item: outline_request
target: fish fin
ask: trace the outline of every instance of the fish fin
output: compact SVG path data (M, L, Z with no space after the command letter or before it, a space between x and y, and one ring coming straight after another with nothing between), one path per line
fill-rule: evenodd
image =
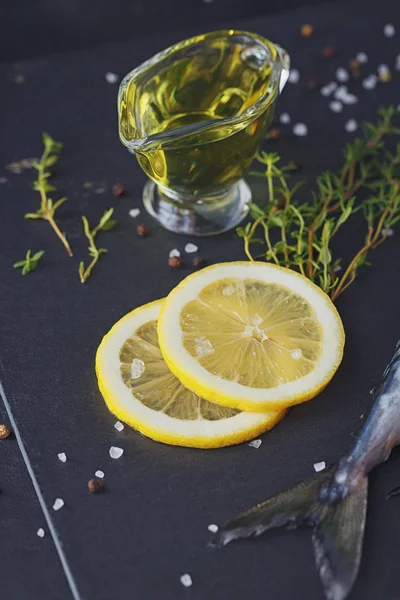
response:
M279 494L256 506L250 510L220 527L214 539L218 545L226 545L234 540L259 535L272 528L285 527L294 528L309 521L309 513L322 485L330 481L334 468L330 468L318 473L311 478L302 482L294 487Z
M300 525L307 525L313 527L313 540L316 563L328 600L344 600L349 592L356 578L360 563L367 504L367 478L362 478L356 489L343 496L338 495L333 501L326 492L329 488L336 467L331 467L290 489L275 496L222 526L216 535L216 542L220 545L225 545L234 540L260 535L269 529L281 527L294 528Z
M343 499L329 505L321 504L321 510L314 526L313 541L316 564L322 581L326 596L328 600L344 600L350 591L357 576L361 559L362 547L366 516L368 479L363 477L358 486Z

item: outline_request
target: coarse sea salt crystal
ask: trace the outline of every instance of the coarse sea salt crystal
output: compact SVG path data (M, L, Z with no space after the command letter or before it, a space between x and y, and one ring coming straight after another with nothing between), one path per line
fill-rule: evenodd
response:
M368 57L366 53L364 52L359 52L358 54L357 52L356 59L357 61L362 64L366 64L368 61Z
M249 446L254 448L257 449L261 446L263 440L257 439L252 441L249 444Z
M261 324L263 320L261 316L257 314L255 314L252 319L252 321L253 325L257 327L257 326Z
M334 112L338 113L342 111L343 110L343 106L341 102L337 100L334 100L329 103L329 108Z
M203 339L205 340L200 340L196 343L195 347L196 355L200 357L205 356L214 352L214 349L210 341Z
M350 132L355 132L358 126L357 121L354 119L350 119L346 122L345 127L345 131Z
M135 358L132 360L131 367L131 376L133 379L137 379L141 377L145 370L145 366L143 361L141 359Z
M57 511L61 509L64 505L64 501L61 498L57 498L54 503L53 506L53 510Z
M339 86L339 87L334 93L335 100L336 99L340 101L344 104L354 104L358 102L358 98L353 94L349 93L347 89L347 86Z
M188 253L192 253L197 252L198 248L199 247L192 243L189 243L185 245L185 252Z
M353 94L350 93L346 93L345 95L344 93L340 99L342 103L348 105L352 105L358 103L358 97Z
M190 574L186 573L181 576L180 579L181 582L184 587L191 587L193 582L191 577Z
M294 135L301 137L305 136L308 134L308 130L307 126L303 123L296 123L293 128L293 131Z
M291 83L296 83L298 82L300 78L300 74L298 70L296 69L291 69L289 75L288 81Z
M119 78L118 79L118 75L112 72L107 72L105 76L106 81L111 84L113 84L117 82Z
M67 457L65 453L63 452L58 454L58 458L61 462L65 463L67 461Z
M105 477L105 473L101 470L97 470L95 473L95 476L98 478L103 479Z
M45 532L43 528L39 528L37 531L37 535L38 537L43 538L45 536Z
M208 530L213 533L216 533L218 530L218 526L215 524L211 524L208 526Z
M340 272L342 270L342 266L338 265L337 265L333 268L334 272Z
M169 253L169 258L178 257L180 257L180 251L178 249L174 248Z
M342 67L339 67L336 71L336 76L337 80L341 82L345 82L349 80L349 75L347 71Z
M109 452L110 457L114 459L118 459L119 458L123 455L124 451L122 448L111 446Z
M373 74L372 74L367 77L367 78L363 80L362 85L365 89L374 89L376 86L378 80L376 76Z
M382 229L381 234L384 236L388 237L392 237L394 234L394 230L391 228L387 228L389 229Z
M114 428L119 432L120 432L124 429L124 425L119 421L118 421L114 424Z
M223 288L222 293L224 296L229 296L233 295L234 291L234 289L232 285L229 285Z
M322 462L318 462L313 465L315 471L318 472L319 472L325 469L326 468L326 464L325 461L320 461Z
M139 208L134 208L129 211L129 215L133 218L135 218L139 216L141 211L140 210Z
M291 356L294 358L292 359L298 360L302 357L302 353L301 349L296 349L291 351Z
M322 87L320 91L323 96L328 96L332 94L336 89L338 86L339 85L335 82L331 82L326 85Z
M282 124L289 124L291 120L290 115L287 113L282 113L279 119Z
M380 74L384 74L389 72L390 70L388 66L389 65L384 64L380 64L377 69L377 72Z
M389 23L384 26L383 33L385 37L390 38L394 36L396 32L394 25L390 23Z

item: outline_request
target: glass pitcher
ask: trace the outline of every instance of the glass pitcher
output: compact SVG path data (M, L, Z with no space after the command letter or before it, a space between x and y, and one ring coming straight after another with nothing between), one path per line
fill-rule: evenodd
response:
M265 136L278 97L288 78L290 61L287 53L279 46L256 34L233 30L208 33L183 41L157 54L129 73L121 83L118 96L119 132L121 141L136 157L140 165L149 178L143 190L143 201L147 211L165 227L174 232L195 235L212 235L228 230L238 225L247 213L251 194L250 188L243 178Z

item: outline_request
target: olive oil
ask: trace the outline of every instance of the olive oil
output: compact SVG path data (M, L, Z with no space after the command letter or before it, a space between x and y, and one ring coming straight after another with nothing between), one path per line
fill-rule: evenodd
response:
M243 176L259 147L270 119L278 92L274 69L277 52L275 46L256 36L232 31L204 35L182 43L158 55L127 76L121 86L119 100L119 123L121 139L135 154L142 168L164 193L171 197L195 198L201 196L203 200L219 194L230 188Z

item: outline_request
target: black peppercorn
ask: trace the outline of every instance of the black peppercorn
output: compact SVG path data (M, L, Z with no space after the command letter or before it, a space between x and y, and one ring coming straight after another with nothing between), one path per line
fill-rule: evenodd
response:
M143 238L148 236L149 232L149 231L146 225L142 224L138 224L136 228L137 234L138 236Z
M97 493L101 492L103 488L103 484L101 480L97 478L93 478L89 480L88 485L88 489L90 493Z
M181 268L182 264L181 260L180 258L176 256L172 256L171 258L170 256L168 263L170 267L177 269L177 268Z

